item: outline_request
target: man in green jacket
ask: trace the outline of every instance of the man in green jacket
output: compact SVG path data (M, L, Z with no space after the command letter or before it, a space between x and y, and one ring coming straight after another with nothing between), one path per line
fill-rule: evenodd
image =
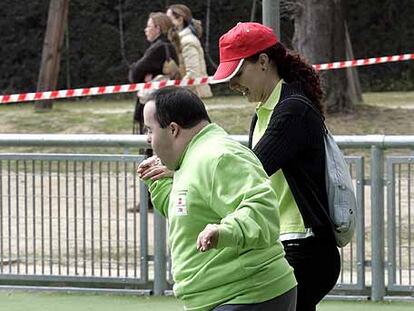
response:
M249 149L229 138L226 132L216 124L211 123L203 103L193 92L183 88L169 87L156 91L144 107L144 121L148 131L148 140L158 158L151 158L141 163L138 169L139 176L147 181L154 207L168 219L169 235L168 239L171 252L175 296L184 302L185 310L275 310L294 311L296 304L296 282L292 269L284 257L283 247L279 240L279 217L276 196L270 185L269 180L259 161ZM159 175L164 166L175 173L173 177L155 179L150 176Z

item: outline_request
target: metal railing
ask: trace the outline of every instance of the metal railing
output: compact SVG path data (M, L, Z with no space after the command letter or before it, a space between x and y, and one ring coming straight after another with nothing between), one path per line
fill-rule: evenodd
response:
M106 155L104 150L98 154L20 154L16 153L0 154L0 282L4 284L73 284L92 287L133 288L161 294L170 288L171 283L166 244L166 223L158 213L147 213L147 192L144 184L137 181L134 168L142 160L143 156L119 155ZM342 269L336 288L332 293L336 295L349 294L369 295L374 300L382 300L384 296L396 293L412 294L414 284L413 209L413 156L384 156L388 149L414 149L414 136L367 135L363 136L334 136L342 149L352 149L353 156L346 156L355 183L358 205L358 220L355 237L351 243L341 250ZM0 146L37 146L36 150L46 147L100 147L143 148L148 147L144 135L64 135L54 134L40 135L0 134ZM245 145L247 136L231 136ZM387 199L387 213L385 218L385 195ZM140 204L139 214L136 208L139 200ZM364 178L369 171L370 179Z
M414 200L411 198L414 193L414 156L391 156L387 158L387 220L387 253L388 263L387 267L388 271L388 289L398 291L402 291L414 293L414 209Z
M57 154L0 154L0 280L12 280L53 281L113 283L136 285L148 283L148 237L147 192L144 184L137 181L135 170L137 163L143 160L144 156ZM141 214L135 211L138 201L145 203L139 206Z

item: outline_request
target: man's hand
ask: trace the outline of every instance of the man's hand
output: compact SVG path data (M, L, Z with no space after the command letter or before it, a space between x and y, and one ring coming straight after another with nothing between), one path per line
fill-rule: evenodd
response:
M156 180L167 177L172 177L174 172L170 170L165 166L161 163L160 159L156 156L153 156L141 162L138 166L137 171L138 177L144 180L150 179L155 181Z
M197 240L197 249L200 251L204 252L208 250L217 246L219 235L219 230L218 225L214 224L209 224L204 228L205 229L199 233Z

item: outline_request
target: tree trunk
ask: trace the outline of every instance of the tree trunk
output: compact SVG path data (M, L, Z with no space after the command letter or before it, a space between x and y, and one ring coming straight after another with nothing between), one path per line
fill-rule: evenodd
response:
M357 68L355 67L351 67L346 69L347 73L347 77L350 82L349 85L349 91L351 98L356 100L356 102L363 102L362 93ZM353 60L354 56L351 42L347 25L346 21L345 23L345 27L346 49L346 59L349 60Z
M43 46L41 64L37 86L37 91L47 91L56 89L59 73L61 53L63 45L64 32L68 14L69 0L50 0L48 16L47 27ZM48 100L49 101L39 101L35 102L35 111L41 111L52 109L52 101Z
M294 13L295 27L295 31L293 41L293 46L306 58L313 64L327 63L346 59L346 40L345 29L344 8L341 0L296 0L297 7ZM351 81L348 79L346 70L342 69L320 71L323 88L325 93L325 100L328 112L343 112L352 110L353 104L359 100L351 95L349 91Z

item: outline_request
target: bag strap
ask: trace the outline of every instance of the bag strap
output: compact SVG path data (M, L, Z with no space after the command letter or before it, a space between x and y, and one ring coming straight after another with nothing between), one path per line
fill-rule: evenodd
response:
M321 120L323 124L323 126L325 133L328 133L329 131L327 127L325 122L325 118L314 106L307 97L297 94L295 95L293 95L288 98L283 101L285 101L289 99L295 99L305 104L309 107L311 108L311 110L317 114Z
M170 60L171 58L170 52L168 46L168 44L166 43L164 43L165 50L166 56L166 61Z

